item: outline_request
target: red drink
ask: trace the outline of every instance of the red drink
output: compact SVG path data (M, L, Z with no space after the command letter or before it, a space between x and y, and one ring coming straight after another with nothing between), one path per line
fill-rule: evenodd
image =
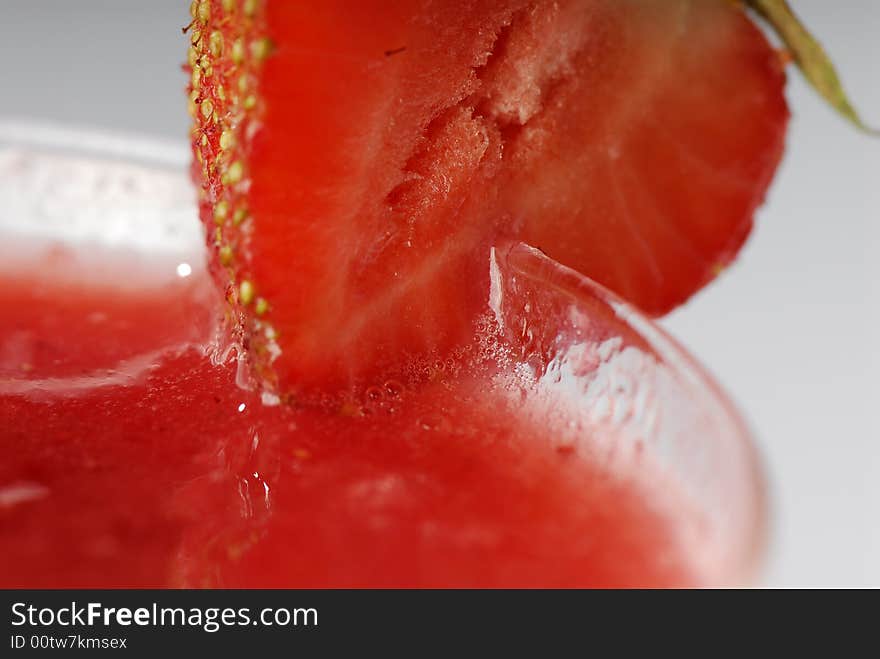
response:
M137 276L112 253L90 253L71 266L62 252L24 266L6 267L0 285L0 448L5 456L0 465L0 585L36 587L173 586L264 587L363 586L659 586L736 582L747 576L761 532L761 492L751 450L738 419L704 375L651 324L590 282L520 245L500 245L487 254L486 315L477 322L475 342L444 358L414 357L406 374L361 386L339 396L281 404L241 385L250 384L223 332L222 305L200 266L177 278L172 262L157 257ZM89 276L99 263L104 276Z

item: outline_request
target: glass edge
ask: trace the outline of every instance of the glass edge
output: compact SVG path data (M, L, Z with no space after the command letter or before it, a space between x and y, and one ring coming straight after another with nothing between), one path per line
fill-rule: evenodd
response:
M64 153L84 154L115 158L147 164L180 169L186 168L190 162L191 154L188 144L183 140L178 141L170 139L142 134L117 132L99 128L75 126L60 123L11 117L0 117L0 147L25 147Z

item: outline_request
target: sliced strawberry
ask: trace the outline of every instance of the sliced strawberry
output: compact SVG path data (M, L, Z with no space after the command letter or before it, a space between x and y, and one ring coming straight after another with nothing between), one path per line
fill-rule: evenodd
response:
M447 352L471 336L488 247L501 237L519 237L613 289L651 313L663 313L691 295L731 259L743 241L781 154L787 113L782 93L784 77L780 60L737 5L720 1L420 1L224 2L203 0L193 3L191 106L198 176L203 185L203 216L216 249L216 271L224 283L261 375L282 391L365 382L399 366L404 355Z

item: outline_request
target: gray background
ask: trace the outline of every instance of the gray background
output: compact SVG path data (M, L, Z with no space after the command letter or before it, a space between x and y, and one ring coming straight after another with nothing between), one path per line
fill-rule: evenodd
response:
M765 581L772 585L880 585L880 337L880 139L869 140L840 121L812 95L796 74L788 87L794 113L785 160L754 233L737 263L689 304L666 319L664 324L714 372L744 411L757 434L769 468L775 512L773 544ZM178 28L188 22L188 0L0 0L0 115L114 129L185 141L187 122L181 65L187 45ZM880 1L792 0L796 10L821 35L864 115L880 125Z

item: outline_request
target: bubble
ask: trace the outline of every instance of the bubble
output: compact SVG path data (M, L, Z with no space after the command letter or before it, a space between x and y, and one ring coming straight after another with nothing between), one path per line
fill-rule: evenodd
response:
M383 391L380 387L372 386L367 388L364 395L365 401L368 404L373 404L378 403L384 400L385 395Z
M440 413L427 413L419 418L417 423L422 430L430 431L439 429L443 424L445 419Z
M389 398L394 399L400 398L404 391L404 385L398 381L393 379L385 382L383 386L386 394Z

